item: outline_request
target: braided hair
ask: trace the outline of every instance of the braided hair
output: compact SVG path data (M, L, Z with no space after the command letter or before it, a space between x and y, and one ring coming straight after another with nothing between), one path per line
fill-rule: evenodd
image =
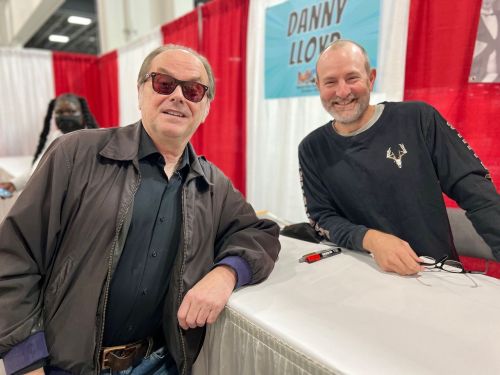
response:
M39 142L33 159L32 164L37 160L38 156L41 152L43 149L46 142L47 136L49 132L52 114L55 106L56 99L52 99L49 104L48 107L46 115L45 114L44 125L42 131L40 134Z
M64 99L73 101L76 99L80 103L83 121L84 128L94 129L99 128L99 126L92 113L91 113L85 98L69 93L66 94L62 94L56 98L51 100L48 106L44 121L44 125L41 133L40 134L39 142L33 159L32 164L35 162L44 148L50 129L52 115L57 101L60 100L64 100Z
M82 97L78 97L81 106L83 118L83 122L86 128L93 129L99 128L99 126L88 106L86 99Z

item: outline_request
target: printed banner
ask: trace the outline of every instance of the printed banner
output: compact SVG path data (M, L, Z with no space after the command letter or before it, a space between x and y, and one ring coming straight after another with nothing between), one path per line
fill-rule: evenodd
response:
M315 83L316 74L315 65L320 53L331 43L338 39L349 39L357 42L365 47L370 58L370 63L373 67L377 67L377 50L379 30L380 6L380 0L338 0L322 1L300 0L290 0L266 9L265 32L265 99L318 95Z
M469 78L469 82L477 82L481 83L500 82L500 25L500 2L489 0L483 0L480 12L476 39Z

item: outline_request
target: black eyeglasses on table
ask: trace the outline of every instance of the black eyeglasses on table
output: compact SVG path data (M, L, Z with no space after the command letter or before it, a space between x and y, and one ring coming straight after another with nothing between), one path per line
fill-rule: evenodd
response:
M428 256L421 256L419 257L421 261L418 263L427 269L432 269L436 268L447 272L454 273L486 274L488 271L488 262L486 262L486 269L483 271L477 271L465 270L463 264L459 261L448 259L448 254L437 260Z

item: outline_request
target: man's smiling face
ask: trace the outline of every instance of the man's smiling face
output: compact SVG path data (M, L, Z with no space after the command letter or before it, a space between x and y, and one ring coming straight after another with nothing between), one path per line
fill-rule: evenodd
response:
M355 45L346 43L345 45L339 46L326 51L322 55L319 60L317 66L317 85L322 103L324 107L335 119L337 124L358 127L365 119L369 105L370 95L375 79L375 70L367 71L365 57L359 48Z
M206 94L198 104L184 98L180 84L170 95L163 95L154 91L152 87L151 78L139 85L139 107L141 111L143 126L155 143L162 143L166 141L177 141L181 143L187 142L200 124L204 121L209 111L210 103ZM208 85L208 75L201 61L191 53L181 49L171 49L161 53L152 60L148 73L155 72L167 74L180 81L193 81Z

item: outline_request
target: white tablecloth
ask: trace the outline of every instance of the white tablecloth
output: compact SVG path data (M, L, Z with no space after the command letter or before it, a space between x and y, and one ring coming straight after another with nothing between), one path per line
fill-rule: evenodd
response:
M0 158L0 182L7 182L13 177L17 176L23 173L27 170L30 170L33 157L31 156L20 156L16 157L4 157ZM15 192L13 197L9 199L0 199L0 223L3 219L5 217L17 198L19 193Z
M368 255L346 250L342 254L311 264L297 263L301 255L325 247L287 238L281 236L282 248L279 261L269 279L260 285L244 288L234 293L219 321L209 328L205 344L195 367L195 374L274 374L500 374L500 280L480 275L451 274L443 271L425 271L418 276L404 277L380 271L372 258Z
M32 161L34 156L26 156L0 157L0 170L13 176L17 176L23 173L27 170L30 170Z

